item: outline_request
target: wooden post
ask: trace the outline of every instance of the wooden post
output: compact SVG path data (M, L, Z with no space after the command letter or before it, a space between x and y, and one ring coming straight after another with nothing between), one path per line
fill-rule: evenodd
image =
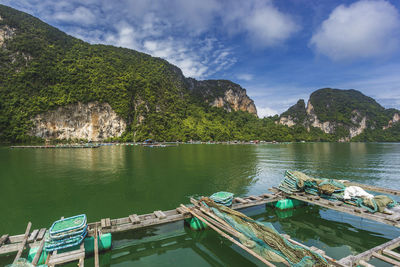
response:
M95 263L95 267L99 267L99 262L98 245L98 235L97 224L95 228L94 245L94 249Z
M21 256L26 244L32 224L33 223L29 222L26 229L25 233L24 238L17 254L15 258L13 263L16 263Z
M216 227L205 220L200 216L199 216L191 210L182 204L181 205L182 209L183 208L197 218L221 235L247 252L253 256L258 259L266 265L272 267L276 266L275 265L271 263L253 251L249 249L245 246L233 238Z
M35 256L32 262L33 265L36 266L39 260L42 253L43 247L44 247L45 239L42 239L40 243L40 245L38 251L37 251Z
M84 242L83 240L80 246L80 250L82 251L83 249L83 257L80 258L78 264L79 267L84 267L85 251ZM97 230L97 225L96 228Z

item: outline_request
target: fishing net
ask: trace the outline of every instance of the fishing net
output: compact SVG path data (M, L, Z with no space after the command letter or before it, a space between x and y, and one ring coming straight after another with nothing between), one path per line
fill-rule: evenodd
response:
M239 212L222 205L217 204L209 198L202 198L202 203L209 207L213 212L216 215L240 233L240 237L239 239L241 243L266 259L275 262L282 262L286 260L291 266L299 267L302 266L328 266L328 262L319 254L310 250L294 244L290 242L276 231L272 224L263 222L256 221Z
M346 186L342 183L333 179L320 179L311 177L299 171L286 171L284 179L281 182L278 189L286 193L291 194L298 192L305 192L309 194L318 195L326 199L334 201L343 201L349 204L364 208L372 213L379 211L380 212L384 212L386 208L392 208L398 204L397 202L388 196L384 195L377 195L372 198L362 197L353 197L348 200L344 200L344 191L346 190Z
M357 206L362 207L373 213L377 211L382 212L384 212L386 208L392 208L397 205L397 202L391 198L385 195L376 195L378 196L374 196L374 198L360 198L355 201L357 205Z
M15 263L13 263L5 266L8 267L33 267L35 266L30 263L30 262L23 258L18 259Z

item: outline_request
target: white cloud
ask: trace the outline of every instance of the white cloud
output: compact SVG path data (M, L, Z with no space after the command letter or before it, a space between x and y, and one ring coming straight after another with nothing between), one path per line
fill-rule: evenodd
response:
M267 107L257 107L257 111L259 118L265 118L263 117L273 116L279 113L275 110L271 108Z
M244 73L240 73L242 74L238 74L237 77L238 79L246 81L250 81L253 80L254 76L252 74Z
M292 17L278 9L271 0L234 1L222 0L160 0L156 1L140 0L120 0L116 1L98 0L0 0L2 2L28 12L63 30L72 35L92 43L102 43L135 49L156 56L161 57L180 67L185 75L201 79L229 69L237 62L233 47L227 47L226 40L233 35L243 37L256 46L265 47L275 46L284 42L294 34L298 29Z
M90 25L94 24L97 20L95 15L92 12L92 11L85 7L81 6L78 7L70 12L58 12L54 13L52 17L56 20L61 21L68 23L74 23L79 24Z
M255 0L253 1L243 1L229 2L224 13L221 17L227 31L231 34L244 34L248 36L248 41L257 47L269 47L281 44L288 39L300 29L299 24L288 14L281 12L278 8L274 6L272 1L268 0L267 1Z
M348 60L360 58L366 58L387 55L393 52L399 46L400 20L398 10L387 1L379 0L375 1L367 0L362 0L347 6L341 5L333 10L328 19L325 20L317 31L312 37L310 43L315 48L317 52L326 55L334 60Z
M246 14L245 26L251 37L254 40L260 45L261 44L265 46L274 46L279 44L283 42L289 38L293 34L299 30L299 28L290 16L281 12L276 8L270 4L265 4L267 5L257 7L249 14L243 13Z

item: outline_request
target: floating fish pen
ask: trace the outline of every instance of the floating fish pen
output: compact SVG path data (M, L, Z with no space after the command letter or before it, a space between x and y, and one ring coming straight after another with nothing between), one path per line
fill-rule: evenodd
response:
M10 148L16 149L14 148L27 149L59 149L64 148L62 149L73 148L97 148L101 146L99 145L86 144L82 145L40 145L34 146L36 145L29 146L31 145L25 146L11 146Z
M88 224L84 215L58 220L49 229L39 228L31 231L32 224L29 222L24 234L10 236L6 234L0 237L0 254L16 253L14 263L20 262L22 253L25 249L29 249L27 262L33 266L47 265L43 266L54 266L68 262L77 261L79 266L83 266L85 258L94 254L95 260L95 266L99 266L99 253L112 247L112 234L127 231L180 221L185 221L193 230L211 229L263 263L268 266L274 266L278 262L287 266L373 266L369 261L373 258L395 266L400 266L400 254L396 250L400 245L400 237L396 238L357 255L352 255L339 259L334 259L328 256L324 250L313 246L309 247L292 239L289 235L281 234L275 230L272 224L259 222L239 212L240 209L262 205L272 208L283 210L291 209L308 203L314 205L372 220L381 223L400 228L400 210L394 200L385 204L388 210L381 203L379 198L361 201L357 194L364 194L363 190L400 196L399 190L378 187L342 181L311 178L299 172L286 172L285 178L278 187L269 189L274 193L266 193L258 196L234 197L230 192L220 192L208 197L203 197L199 199L190 199L191 205L181 205L173 210L163 211L159 210L143 215L131 214L125 217L116 219L106 218ZM354 188L363 189L349 199L346 194L354 192ZM377 204L368 207L369 202Z

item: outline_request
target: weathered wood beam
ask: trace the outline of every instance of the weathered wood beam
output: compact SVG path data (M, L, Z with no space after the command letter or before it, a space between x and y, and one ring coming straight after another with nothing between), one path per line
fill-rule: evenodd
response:
M98 241L98 235L97 226L95 229L94 247L94 251L95 263L95 267L99 267L99 262Z
M358 263L360 260L369 261L373 254L381 251L385 249L386 249L390 250L399 246L400 244L400 237L398 237L385 243L363 252L357 255L350 255L346 257L339 260L338 262L347 266L353 266L353 265Z
M382 253L395 259L400 261L400 254L391 250L385 249L382 252Z
M45 239L42 239L40 243L39 249L38 249L32 262L32 265L36 266L39 260L42 253L45 242Z
M32 224L33 223L29 222L26 229L23 241L22 242L13 263L16 263L19 259L21 257L22 253L25 248L25 247L29 234Z

